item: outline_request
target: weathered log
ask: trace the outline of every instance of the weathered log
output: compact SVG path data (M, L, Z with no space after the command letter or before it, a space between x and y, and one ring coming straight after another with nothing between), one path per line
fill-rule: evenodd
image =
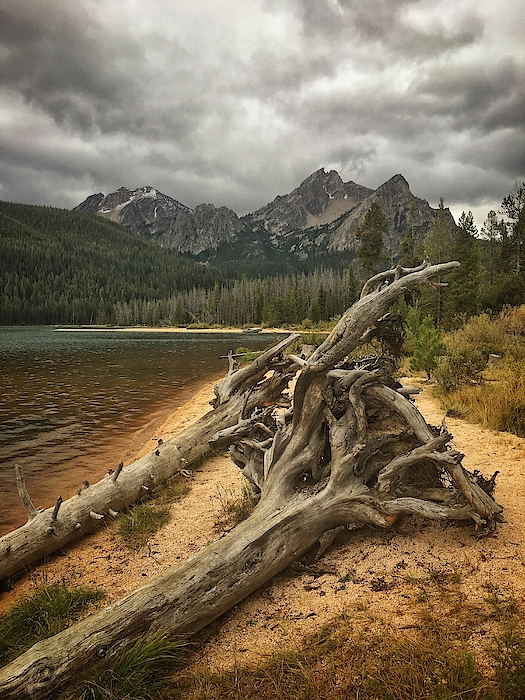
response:
M462 455L448 448L452 435L430 428L410 400L395 390L392 379L378 367L367 369L345 358L348 351L385 312L385 304L394 302L396 294L416 283L425 283L457 266L456 262L415 271L396 270L349 310L324 343L310 357L300 371L295 386L291 411L260 410L246 419L242 413L236 427L226 426L211 439L212 445L229 444L232 457L243 470L249 467L261 499L248 519L185 562L167 570L126 597L50 639L39 643L0 671L0 688L5 699L47 698L68 683L76 682L98 665L112 663L115 657L131 647L143 633L159 631L193 635L280 571L309 551L319 541L321 552L337 527L367 524L386 528L405 513L437 519L471 520L484 531L492 532L503 510L492 498L492 483L469 474L461 465ZM256 373L263 371L259 362Z
M237 424L238 419L250 414L257 407L279 395L291 375L287 365L283 366L279 359L280 353L300 336L293 334L259 357L252 365L232 373L216 387L221 403L195 423L154 450L125 468L122 463L97 483L91 485L85 480L76 495L47 510L37 510L32 503L26 488L22 470L18 467L16 472L18 489L30 518L26 524L0 538L0 581L7 579L27 569L41 559L99 528L104 521L104 515L110 511L119 511L142 499L152 487L158 486L175 474L187 468L211 448L207 442L219 429ZM274 369L273 375L264 380L264 367L268 371Z

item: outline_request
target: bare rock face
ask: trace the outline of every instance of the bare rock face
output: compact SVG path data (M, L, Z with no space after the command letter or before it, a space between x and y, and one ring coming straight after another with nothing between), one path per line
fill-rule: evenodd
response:
M246 232L246 226L231 209L223 206L218 208L211 204L200 204L193 211L170 219L166 230L157 229L153 237L164 247L173 248L179 252L198 255L206 251L216 251L221 244L235 244L241 235Z
M323 169L319 169L303 181L300 186L287 195L277 197L273 202L251 214L247 215L246 220L252 225L261 226L274 238L300 229L312 227L333 222L343 214L349 211L374 191L352 182L344 183L338 173L334 169L327 173Z
M351 211L330 233L328 245L331 249L341 251L356 248L355 231L362 220L373 201L378 201L389 220L389 228L387 238L384 242L384 247L392 262L399 256L401 244L410 221L412 225L414 238L419 242L425 238L432 223L437 216L438 210L431 207L427 201L414 196L411 192L408 183L402 175L397 174L370 194ZM450 212L446 209L451 229L455 229L455 222Z
M222 243L233 243L246 228L233 211L225 207L216 208L213 204L201 204L194 210L150 186L131 190L123 187L115 192L105 196L101 193L92 195L73 210L97 214L129 228L144 238L153 240L163 247L175 249L179 252L197 255L203 252L216 250Z
M110 195L94 194L74 209L103 216L129 228L141 236L160 245L220 266L238 266L240 261L256 260L266 266L267 271L278 271L280 265L287 269L308 265L340 266L348 264L355 255L356 243L355 232L373 201L378 201L390 221L384 247L391 264L398 259L402 242L410 222L416 242L424 239L438 212L425 201L413 195L405 178L399 173L375 190L350 181L345 183L335 170L326 171L322 168L312 174L290 193L278 196L266 206L241 218L231 209L204 203L192 209L151 187L144 187L132 190L123 187ZM455 229L454 219L447 209L451 230Z

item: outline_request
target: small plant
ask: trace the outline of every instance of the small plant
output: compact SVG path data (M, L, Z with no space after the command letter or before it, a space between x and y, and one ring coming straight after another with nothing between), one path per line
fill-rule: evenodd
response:
M501 690L503 698L516 699L525 697L525 638L514 625L512 625L507 628L502 636L496 639L493 651L493 657L495 662L494 673L496 681Z
M362 583L362 579L357 576L356 571L352 569L352 570L347 571L347 573L339 578L338 581L339 586L335 589L338 591L346 589L346 584L350 582L356 584Z
M370 582L370 590L374 592L383 592L391 590L395 585L394 581L387 582L384 577L373 577Z
M164 635L156 635L143 637L111 667L94 679L87 681L78 689L67 696L67 700L151 700L165 697L164 692L169 684L168 669L174 670L184 662L187 643L182 639L170 640Z
M427 316L423 320L413 341L414 352L410 362L410 369L413 371L425 371L429 380L431 373L437 366L437 361L442 349L439 330L435 328L431 317Z
M430 566L428 569L429 582L430 581L441 587L450 584L457 584L461 582L461 576L459 572L455 570L449 570Z
M0 618L0 663L4 663L22 653L38 641L52 636L64 629L92 605L106 594L100 589L92 589L85 587L74 586L63 581L55 584L42 586L36 593L21 600L6 614Z
M240 347L236 349L235 354L241 356L238 358L242 363L246 363L251 362L261 355L265 351L261 350L253 350L246 347Z
M247 518L255 506L258 499L247 483L243 483L240 494L232 491L227 494L220 490L218 496L220 503L220 509L216 521L216 528L220 530L226 530L230 529Z
M491 583L489 583L485 586L488 592L485 601L491 606L493 615L496 620L507 623L518 615L518 609L516 601L512 596L508 596L501 592L498 587Z
M186 495L191 491L191 485L189 479L179 474L172 477L159 488L157 504L162 504L175 503ZM195 468L196 464L192 466Z
M118 533L130 549L138 549L145 545L149 538L169 521L170 517L170 509L169 505L161 505L143 504L132 507L130 511L120 516L118 523Z

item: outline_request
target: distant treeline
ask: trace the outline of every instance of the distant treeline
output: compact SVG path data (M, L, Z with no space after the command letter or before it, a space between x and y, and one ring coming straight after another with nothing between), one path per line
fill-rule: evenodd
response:
M386 261L382 248L388 221L377 203L373 203L359 228L355 264L335 270L325 266L312 271L253 277L214 268L163 248L110 221L91 215L52 208L0 202L0 325L29 324L89 324L148 325L213 324L242 326L247 324L288 325L329 320L343 313L357 298L360 287L356 272L364 279L384 268ZM486 310L498 311L507 305L525 304L525 183L516 183L515 189L503 200L500 215L491 210L480 232L476 229L471 212L463 213L454 232L450 227L443 202L425 240L416 242L409 219L399 262L410 268L425 259L432 263L459 260L462 267L446 277L447 286L427 289L407 301L418 306L422 315L430 314L439 327L453 327L459 320Z
M243 277L209 289L197 288L177 293L164 300L118 302L115 306L112 321L119 325L145 324L150 325L176 325L192 323L211 325L215 324L239 326L264 323L269 326L293 325L301 323L308 319L313 323L328 320L340 314L356 300L360 286L352 268L342 271L320 269L308 274L301 273L256 279Z

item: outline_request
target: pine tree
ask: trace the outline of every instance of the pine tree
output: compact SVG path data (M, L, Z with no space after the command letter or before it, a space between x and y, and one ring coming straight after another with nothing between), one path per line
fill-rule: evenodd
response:
M463 212L458 222L458 228L455 239L451 248L451 258L460 262L461 266L447 277L448 287L444 306L445 314L449 323L454 316L461 314L473 315L479 312L479 301L481 270L480 242L477 238L478 230L474 223L472 212Z
M437 367L437 362L441 349L440 332L435 326L431 316L426 316L423 320L413 341L414 348L414 352L410 362L410 369L413 371L425 371L429 380L431 372Z
M418 253L418 248L416 240L414 236L414 228L413 221L417 208L414 202L412 202L407 222L405 234L401 244L399 264L405 267L416 267L421 261L421 257Z
M452 260L452 234L448 216L444 206L444 199L440 198L438 213L431 225L424 243L425 259L432 264L438 264ZM442 280L437 280L437 284L436 291L430 294L425 290L422 291L422 304L431 310L438 328L442 325L443 313L444 294L441 285Z
M388 219L380 205L377 201L373 201L362 222L357 228L354 235L359 242L356 252L356 256L360 263L365 273L366 277L372 276L381 270L387 261L387 257L384 253L384 238L388 231Z
M525 216L524 212L525 206L525 182L516 183L513 191L503 199L501 207L503 214L509 218L509 233L514 247L515 269L518 275L522 272L523 264L523 249L525 234Z

